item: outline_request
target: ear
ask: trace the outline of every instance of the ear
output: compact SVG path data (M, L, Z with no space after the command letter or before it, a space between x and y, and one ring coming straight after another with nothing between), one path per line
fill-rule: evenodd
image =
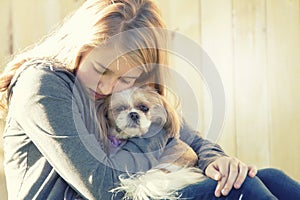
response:
M179 137L180 134L181 120L176 110L175 109L168 101L165 97L160 95L163 102L163 104L167 113L167 117L166 121L164 125L165 130L169 133L170 133L172 137Z

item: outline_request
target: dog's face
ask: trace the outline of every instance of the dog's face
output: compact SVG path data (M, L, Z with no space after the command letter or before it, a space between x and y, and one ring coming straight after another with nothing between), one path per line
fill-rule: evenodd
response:
M168 115L164 105L164 102L161 96L154 90L148 87L146 88L140 88L134 87L123 91L115 93L108 98L106 102L106 106L108 106L108 111L107 115L109 123L109 125L112 129L111 134L119 138L125 139L126 138L140 136L144 134L148 131L151 124L154 123L164 126L167 120Z

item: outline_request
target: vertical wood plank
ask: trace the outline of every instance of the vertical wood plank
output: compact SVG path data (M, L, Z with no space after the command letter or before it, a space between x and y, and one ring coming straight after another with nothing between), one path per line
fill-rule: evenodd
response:
M174 56L173 54L171 61L171 67L177 71L180 76L190 85L187 86L177 82L177 93L180 99L184 117L195 130L199 130L202 134L205 133L208 126L206 126L204 116L204 112L203 93L209 92L205 90L203 80L201 76L189 62L192 60L185 60L179 56L183 55ZM190 39L194 43L200 45L200 16L199 18L200 10L200 0L189 0L189 4L185 1L181 0L174 4L172 0L170 3L169 12L170 26L172 30L175 30L181 34L185 35L185 37ZM179 38L174 38L174 44L179 49L187 44L183 44L183 41L177 40ZM193 94L188 92L189 88ZM180 13L184 13L180 15ZM200 57L200 51L199 54Z
M70 14L82 5L86 0L55 0L60 4L61 12L61 17L64 17ZM49 0L47 1L51 1L53 0Z
M10 36L10 25L11 25L9 20L10 18L10 0L1 0L0 3L0 42L1 46L0 51L0 71L2 71L5 66L4 66L8 59L10 54L10 43L11 45ZM6 199L7 199L6 181L5 180L3 161L4 160L3 143L2 132L4 128L4 121L0 119L0 190L1 198Z
M169 54L170 56L170 63L172 71L174 70L182 79L186 81L189 85L184 84L176 80L171 84L174 86L176 94L178 95L181 106L183 116L184 116L186 121L195 129L201 131L199 132L204 132L206 127L203 122L203 105L201 96L203 92L203 81L201 77L190 63L188 62L192 62L181 57L182 55ZM161 9L163 17L169 30L175 31L183 35L191 41L199 45L200 37L200 20L199 16L200 12L200 2L197 0L189 0L188 4L182 0L176 2L168 0L162 1L156 1L158 5ZM177 48L181 48L184 44L175 36L173 39L173 45ZM192 96L188 91L193 92Z
M271 150L271 164L279 167L283 169L294 177L300 180L300 161L299 157L300 143L300 103L300 95L299 91L300 87L300 70L299 66L300 60L300 0L279 1L267 0L267 13L268 33L267 37L268 43L268 61L269 81L271 92L270 101L271 99L271 136L270 140Z
M267 78L266 55L266 35L265 31L266 27L265 10L265 1L258 0L250 1L245 1L233 0L232 10L233 8L234 59L235 86L236 110L237 152L237 156L247 163L255 163L258 167L269 166L269 120L268 121L269 116Z
M218 1L220 0L201 0L201 43L204 49L208 54L214 63L219 72L223 82L225 90L226 100L226 118L224 122L224 126L219 142L223 148L229 155L236 156L236 136L235 125L234 86L233 75L234 77L233 60L232 31L231 0ZM209 114L207 110L205 111L204 116Z
M10 43L11 45L10 37L11 39L10 30L11 26L10 19L10 1L8 0L1 0L0 3L0 42L1 46L0 51L0 70L2 71L3 68L10 54Z
M13 45L14 53L33 43L37 41L48 31L48 26L47 28L45 22L47 18L48 13L46 7L48 1L30 0L26 1L18 0L12 0L12 6L13 14L12 12L13 34Z
M64 1L56 0L47 0L43 1L37 0L30 0L26 1L20 0L12 0L12 6L13 12L12 16L13 26L13 33L14 39L13 43L14 51L18 51L31 44L38 41L48 33L61 19L72 11L76 8L80 6L83 0L78 1L76 0L71 1L63 0Z
M172 22L170 12L171 4L170 0L162 0L164 1L158 0L154 0L161 12L162 17L168 29L172 29L171 24Z

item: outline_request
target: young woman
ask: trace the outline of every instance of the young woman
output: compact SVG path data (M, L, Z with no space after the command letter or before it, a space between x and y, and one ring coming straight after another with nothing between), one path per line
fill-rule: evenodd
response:
M5 169L9 199L75 199L79 197L85 199L122 199L122 193L115 196L109 192L118 182L118 176L127 171L132 173L147 170L159 163L159 158L171 138L167 138L162 129L159 134L153 134L150 129L147 137L142 140L134 138L129 140L120 148L109 154L104 151L103 144L107 138L101 137L101 128L96 117L95 102L116 91L122 90L141 83L163 83L164 76L158 66L167 66L166 52L163 46L165 40L163 32L164 25L159 14L159 10L151 0L87 0L76 12L65 20L59 28L39 43L16 56L6 67L0 78L1 108L3 112L7 111L6 126L4 133ZM281 172L271 169L257 173L256 167L248 166L236 159L225 155L219 146L201 138L197 133L184 124L181 133L181 139L190 145L198 155L199 159L198 165L210 179L186 188L181 191L183 197L194 199L214 199L218 197L233 199L276 199L288 194L294 197L300 194L299 185ZM163 95L163 88L156 84L152 85ZM275 173L277 179L272 180Z

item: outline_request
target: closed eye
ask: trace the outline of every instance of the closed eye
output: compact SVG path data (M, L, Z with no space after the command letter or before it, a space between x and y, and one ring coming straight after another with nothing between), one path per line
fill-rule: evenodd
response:
M120 78L121 81L126 84L130 84L131 82L131 80L127 80L123 78Z
M97 73L99 74L103 74L107 71L106 70L95 68L97 67L93 66L93 70Z
M98 62L95 61L93 62L92 63L94 71L98 73L99 74L104 74L109 70L108 67L107 67L102 64Z

